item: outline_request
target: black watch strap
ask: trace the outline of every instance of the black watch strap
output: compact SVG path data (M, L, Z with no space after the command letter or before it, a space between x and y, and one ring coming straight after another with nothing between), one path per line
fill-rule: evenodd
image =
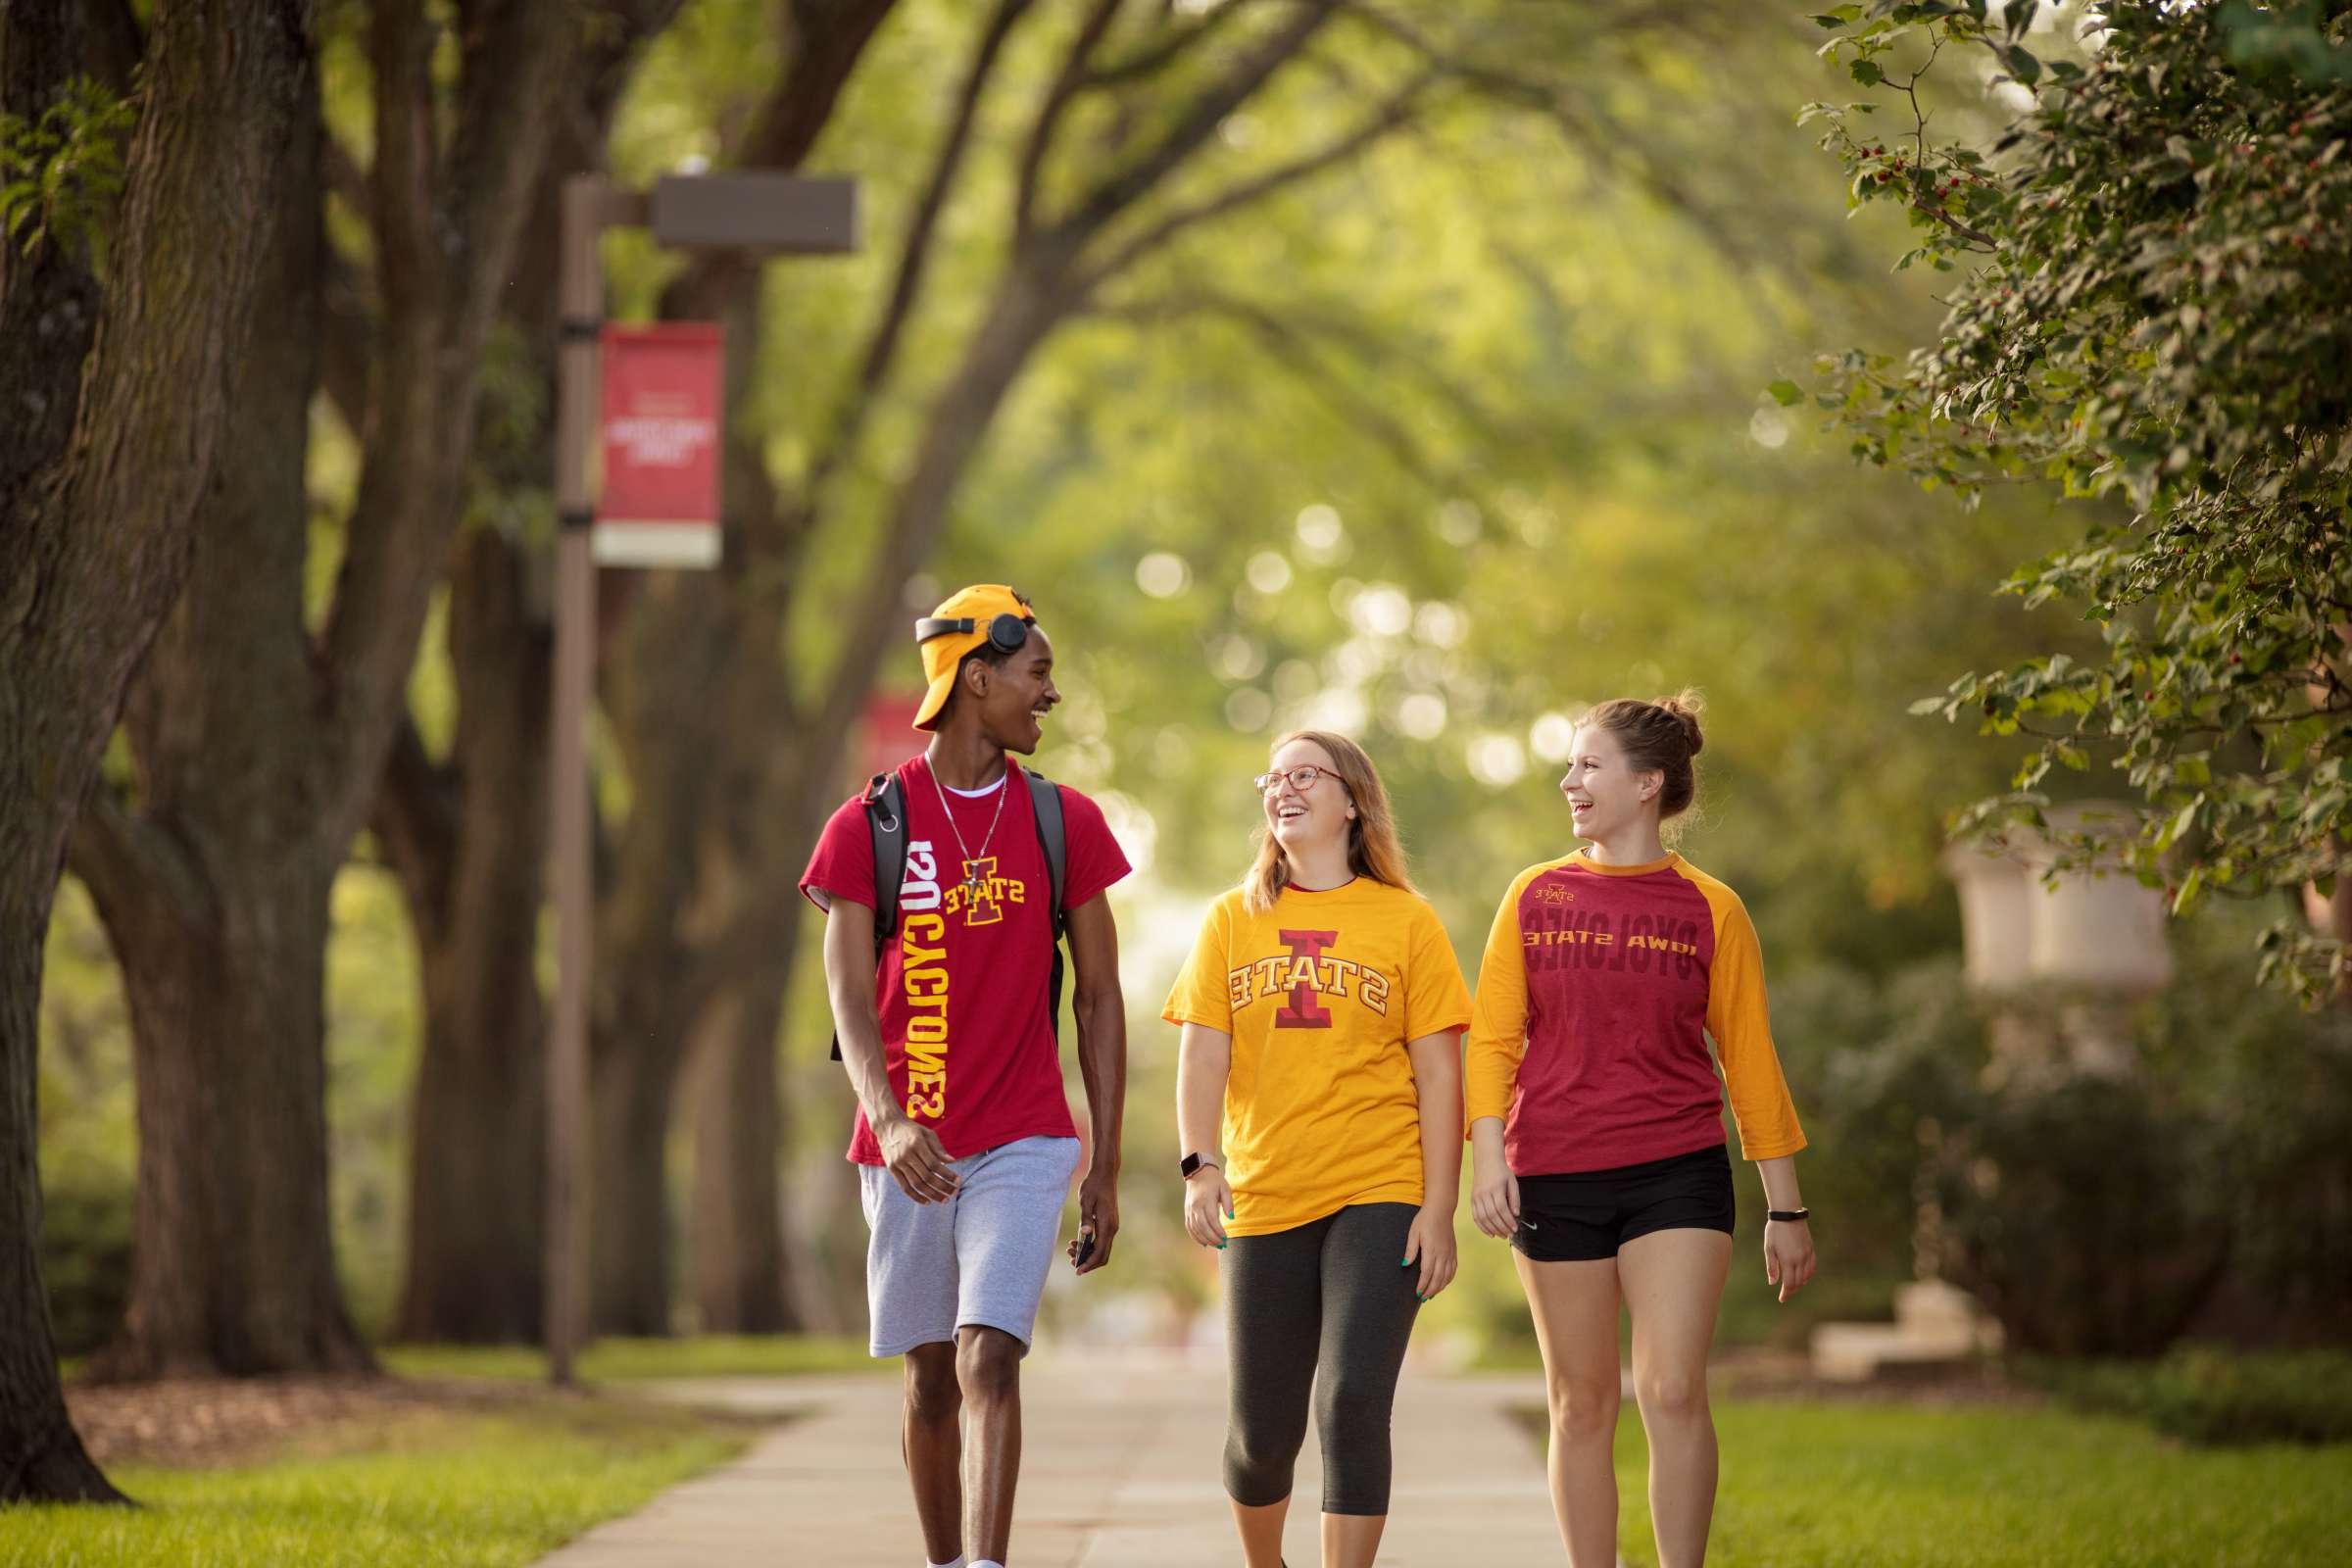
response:
M1768 1220L1778 1222L1806 1222L1809 1218L1809 1208L1800 1207L1796 1209L1788 1210L1769 1209L1767 1215Z
M1188 1180L1201 1168L1221 1168L1217 1161L1198 1152L1191 1152L1184 1155L1181 1161L1181 1170L1183 1178Z

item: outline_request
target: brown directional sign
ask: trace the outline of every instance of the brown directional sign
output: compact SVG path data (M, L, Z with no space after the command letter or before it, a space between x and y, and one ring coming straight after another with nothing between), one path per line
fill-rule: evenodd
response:
M837 253L855 250L858 242L857 181L848 177L802 176L768 172L662 176L652 191L650 224L658 240L666 246L746 249L773 253Z

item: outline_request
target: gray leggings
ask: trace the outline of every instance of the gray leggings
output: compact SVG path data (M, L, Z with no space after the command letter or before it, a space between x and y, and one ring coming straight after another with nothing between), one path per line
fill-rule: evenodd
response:
M1323 1511L1330 1514L1386 1515L1391 1482L1391 1413L1395 1389L1417 1309L1418 1269L1400 1266L1416 1207L1408 1203L1356 1204L1289 1231L1231 1239L1222 1258L1230 1371L1230 1425L1224 1459L1224 1483L1235 1502L1262 1507L1290 1496L1295 1460L1304 1439L1311 1387L1324 1462Z

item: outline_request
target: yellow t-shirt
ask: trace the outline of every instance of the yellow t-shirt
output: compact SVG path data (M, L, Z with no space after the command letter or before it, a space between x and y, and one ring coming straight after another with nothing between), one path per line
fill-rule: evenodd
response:
M1235 1201L1228 1235L1256 1235L1291 1229L1358 1202L1421 1202L1423 1175L1418 1101L1407 1042L1467 1027L1469 996L1447 936L1431 906L1415 894L1361 876L1339 888L1318 892L1285 889L1268 912L1250 914L1238 888L1217 899L1162 1013L1169 1022L1200 1024L1232 1037L1221 1146Z

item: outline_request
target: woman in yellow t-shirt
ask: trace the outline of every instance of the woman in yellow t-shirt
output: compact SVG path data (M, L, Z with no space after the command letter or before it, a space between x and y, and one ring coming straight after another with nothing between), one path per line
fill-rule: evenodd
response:
M1363 1568L1373 1562L1389 1509L1392 1397L1416 1310L1454 1277L1462 1034L1470 1014L1467 987L1436 912L1410 887L1386 794L1367 755L1346 737L1304 730L1282 738L1257 784L1266 820L1249 878L1214 904L1162 1015L1182 1028L1177 1099L1188 1233L1222 1251L1231 1388L1224 1474L1249 1568L1277 1568L1296 1457L1304 1438L1311 1394L1324 1456L1322 1542L1324 1568Z

